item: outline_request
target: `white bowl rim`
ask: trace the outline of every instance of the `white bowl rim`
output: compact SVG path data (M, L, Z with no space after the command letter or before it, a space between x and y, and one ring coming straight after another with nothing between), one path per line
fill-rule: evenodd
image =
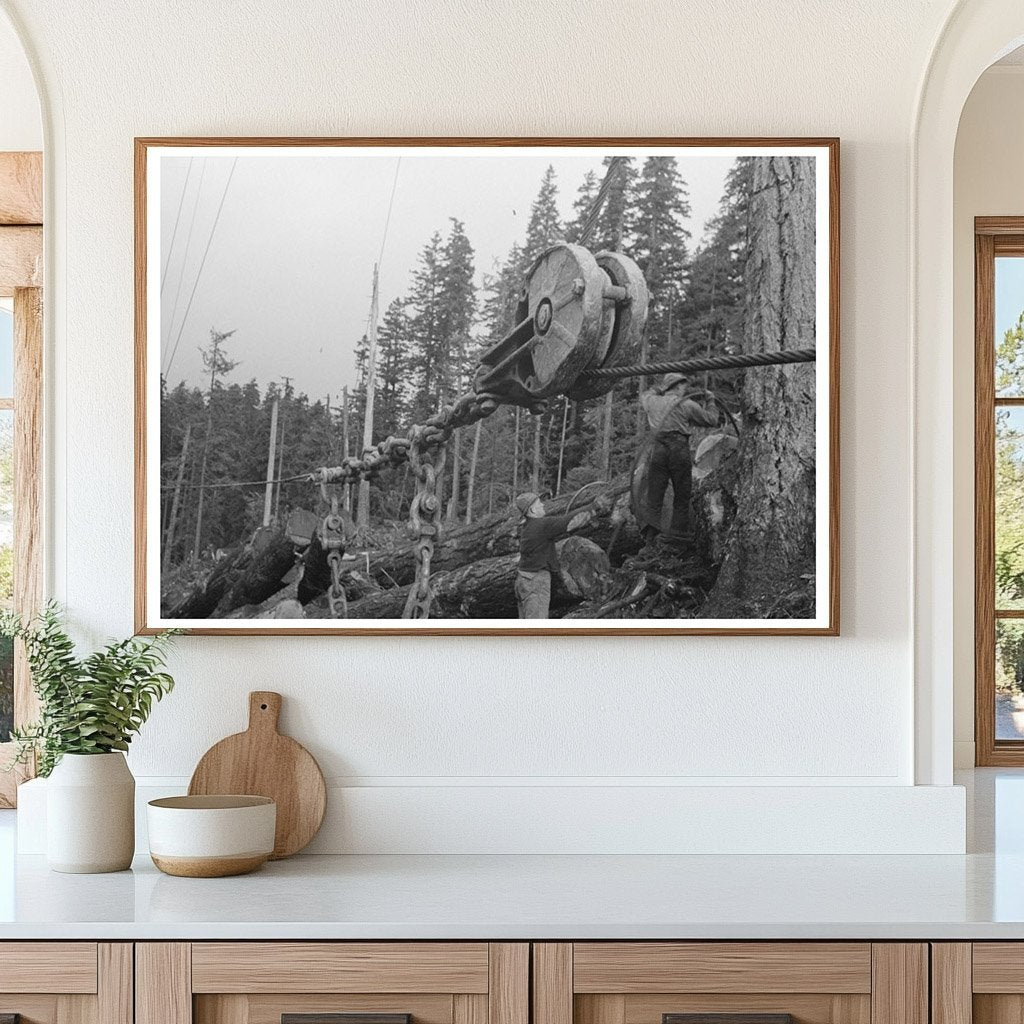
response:
M252 795L232 794L212 794L208 795L192 795L158 798L148 802L149 807L187 811L228 810L243 810L270 805L274 805L274 800L268 797Z

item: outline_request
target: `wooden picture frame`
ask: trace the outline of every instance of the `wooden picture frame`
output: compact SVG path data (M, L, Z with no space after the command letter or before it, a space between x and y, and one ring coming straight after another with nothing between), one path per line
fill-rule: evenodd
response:
M135 468L135 616L137 633L150 634L172 625L209 635L337 634L342 635L763 635L834 636L839 634L839 367L839 140L834 138L254 138L145 138L135 139L135 323L136 359ZM814 611L798 617L678 618L549 619L542 625L504 617L473 626L473 618L328 620L191 618L166 615L161 605L159 544L165 539L167 514L154 497L154 479L159 487L159 467L155 470L156 397L161 394L161 353L159 305L151 301L161 262L165 273L171 254L159 251L160 161L170 158L208 160L219 150L236 155L223 190L225 195L240 154L293 156L305 150L337 155L439 150L450 156L485 152L498 156L530 154L537 149L577 154L586 152L683 153L694 159L723 153L766 161L778 156L814 157L814 255L807 265L815 267L814 334L817 357L812 397L814 411L816 464L822 467L810 489L815 498L812 566L810 604ZM271 435L268 480L278 431L275 420ZM190 180L186 174L178 203L179 220ZM164 212L169 232L174 217ZM211 378L209 394L214 395L215 378ZM194 553L202 558L198 539Z

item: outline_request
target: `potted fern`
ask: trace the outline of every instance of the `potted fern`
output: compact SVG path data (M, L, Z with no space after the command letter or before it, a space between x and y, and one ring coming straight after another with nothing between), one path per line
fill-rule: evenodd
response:
M37 774L47 778L47 859L52 870L77 873L119 871L129 867L134 853L134 779L123 756L133 736L148 718L154 704L173 689L173 678L162 670L173 630L151 638L134 637L112 643L82 658L78 657L55 604L50 602L37 618L25 624L14 612L0 612L0 634L22 641L40 707L39 720L12 733L17 752L14 764L36 758Z

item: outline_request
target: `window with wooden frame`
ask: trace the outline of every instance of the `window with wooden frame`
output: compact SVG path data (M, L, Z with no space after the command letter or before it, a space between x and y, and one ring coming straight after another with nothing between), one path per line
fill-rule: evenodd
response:
M40 153L0 153L0 607L12 607L25 617L38 611L42 595L41 502L42 331L42 158ZM5 768L15 754L10 739L11 728L33 720L37 709L23 650L0 640L0 768ZM15 805L16 785L28 772L0 772L0 807Z
M1024 217L978 217L975 222L976 278L975 337L975 477L976 507L975 632L976 660L976 764L981 765L1024 765Z

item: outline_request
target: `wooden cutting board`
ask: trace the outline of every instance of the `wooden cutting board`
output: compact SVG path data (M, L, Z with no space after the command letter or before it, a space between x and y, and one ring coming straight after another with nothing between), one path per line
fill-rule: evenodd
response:
M266 796L275 800L277 807L275 846L271 859L279 859L293 855L308 845L320 828L326 809L326 789L322 772L312 755L295 740L278 733L278 723L282 702L281 694L267 691L256 691L249 694L249 724L247 730L227 737L216 744L201 758L193 774L188 791L190 795L237 794Z

